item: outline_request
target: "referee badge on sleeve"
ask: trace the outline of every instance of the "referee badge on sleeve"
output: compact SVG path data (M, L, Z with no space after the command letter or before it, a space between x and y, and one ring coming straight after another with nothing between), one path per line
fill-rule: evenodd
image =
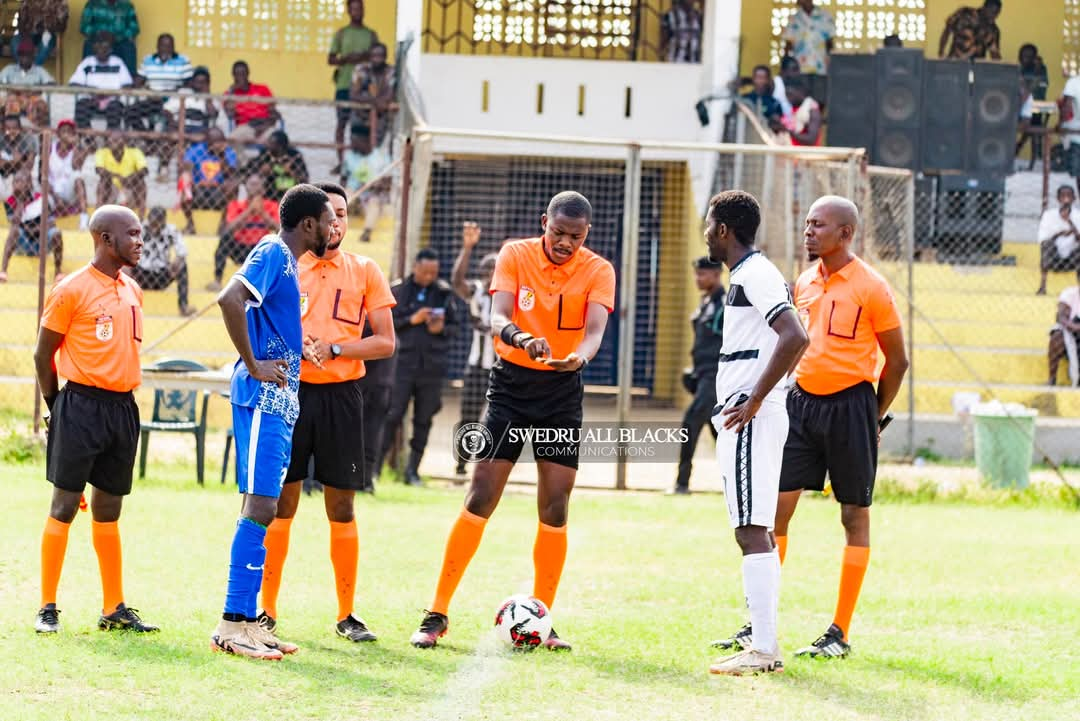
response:
M535 305L536 298L534 290L526 286L522 286L519 290L518 297L518 306L521 311L530 311Z
M300 311L302 317L306 316L308 310L309 304L309 296L308 292L301 292L300 297Z
M104 342L110 341L113 336L113 318L109 315L101 315L96 318L95 334L97 339Z

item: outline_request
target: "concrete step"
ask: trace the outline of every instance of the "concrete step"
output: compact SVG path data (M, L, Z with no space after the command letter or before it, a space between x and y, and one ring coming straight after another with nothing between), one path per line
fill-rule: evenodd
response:
M1045 347L1041 350L961 347L953 348L942 346L915 346L914 368L920 380L972 382L1004 383L1037 384L1045 382L1047 375L1047 365Z

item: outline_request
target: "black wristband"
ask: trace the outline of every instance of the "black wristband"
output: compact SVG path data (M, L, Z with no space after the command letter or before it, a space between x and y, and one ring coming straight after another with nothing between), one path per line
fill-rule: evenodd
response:
M523 332L517 325L511 322L503 326L500 332L500 339L505 343L514 347L514 336Z

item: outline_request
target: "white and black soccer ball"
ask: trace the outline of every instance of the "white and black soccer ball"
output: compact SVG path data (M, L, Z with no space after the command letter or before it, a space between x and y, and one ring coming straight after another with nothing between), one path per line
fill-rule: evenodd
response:
M552 622L549 610L542 601L526 594L516 594L501 602L495 617L495 632L500 641L516 649L532 649L542 644L550 635L552 628Z

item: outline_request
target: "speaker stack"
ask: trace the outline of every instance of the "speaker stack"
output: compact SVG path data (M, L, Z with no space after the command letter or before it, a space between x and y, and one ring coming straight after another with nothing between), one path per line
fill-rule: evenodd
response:
M925 60L921 50L888 48L871 55L835 55L831 58L828 103L828 141L829 145L866 148L874 164L916 171L917 242L940 247L939 256L960 258L1000 253L1004 211L1004 178L1013 171L1019 97L1019 68L1013 64L951 60Z

